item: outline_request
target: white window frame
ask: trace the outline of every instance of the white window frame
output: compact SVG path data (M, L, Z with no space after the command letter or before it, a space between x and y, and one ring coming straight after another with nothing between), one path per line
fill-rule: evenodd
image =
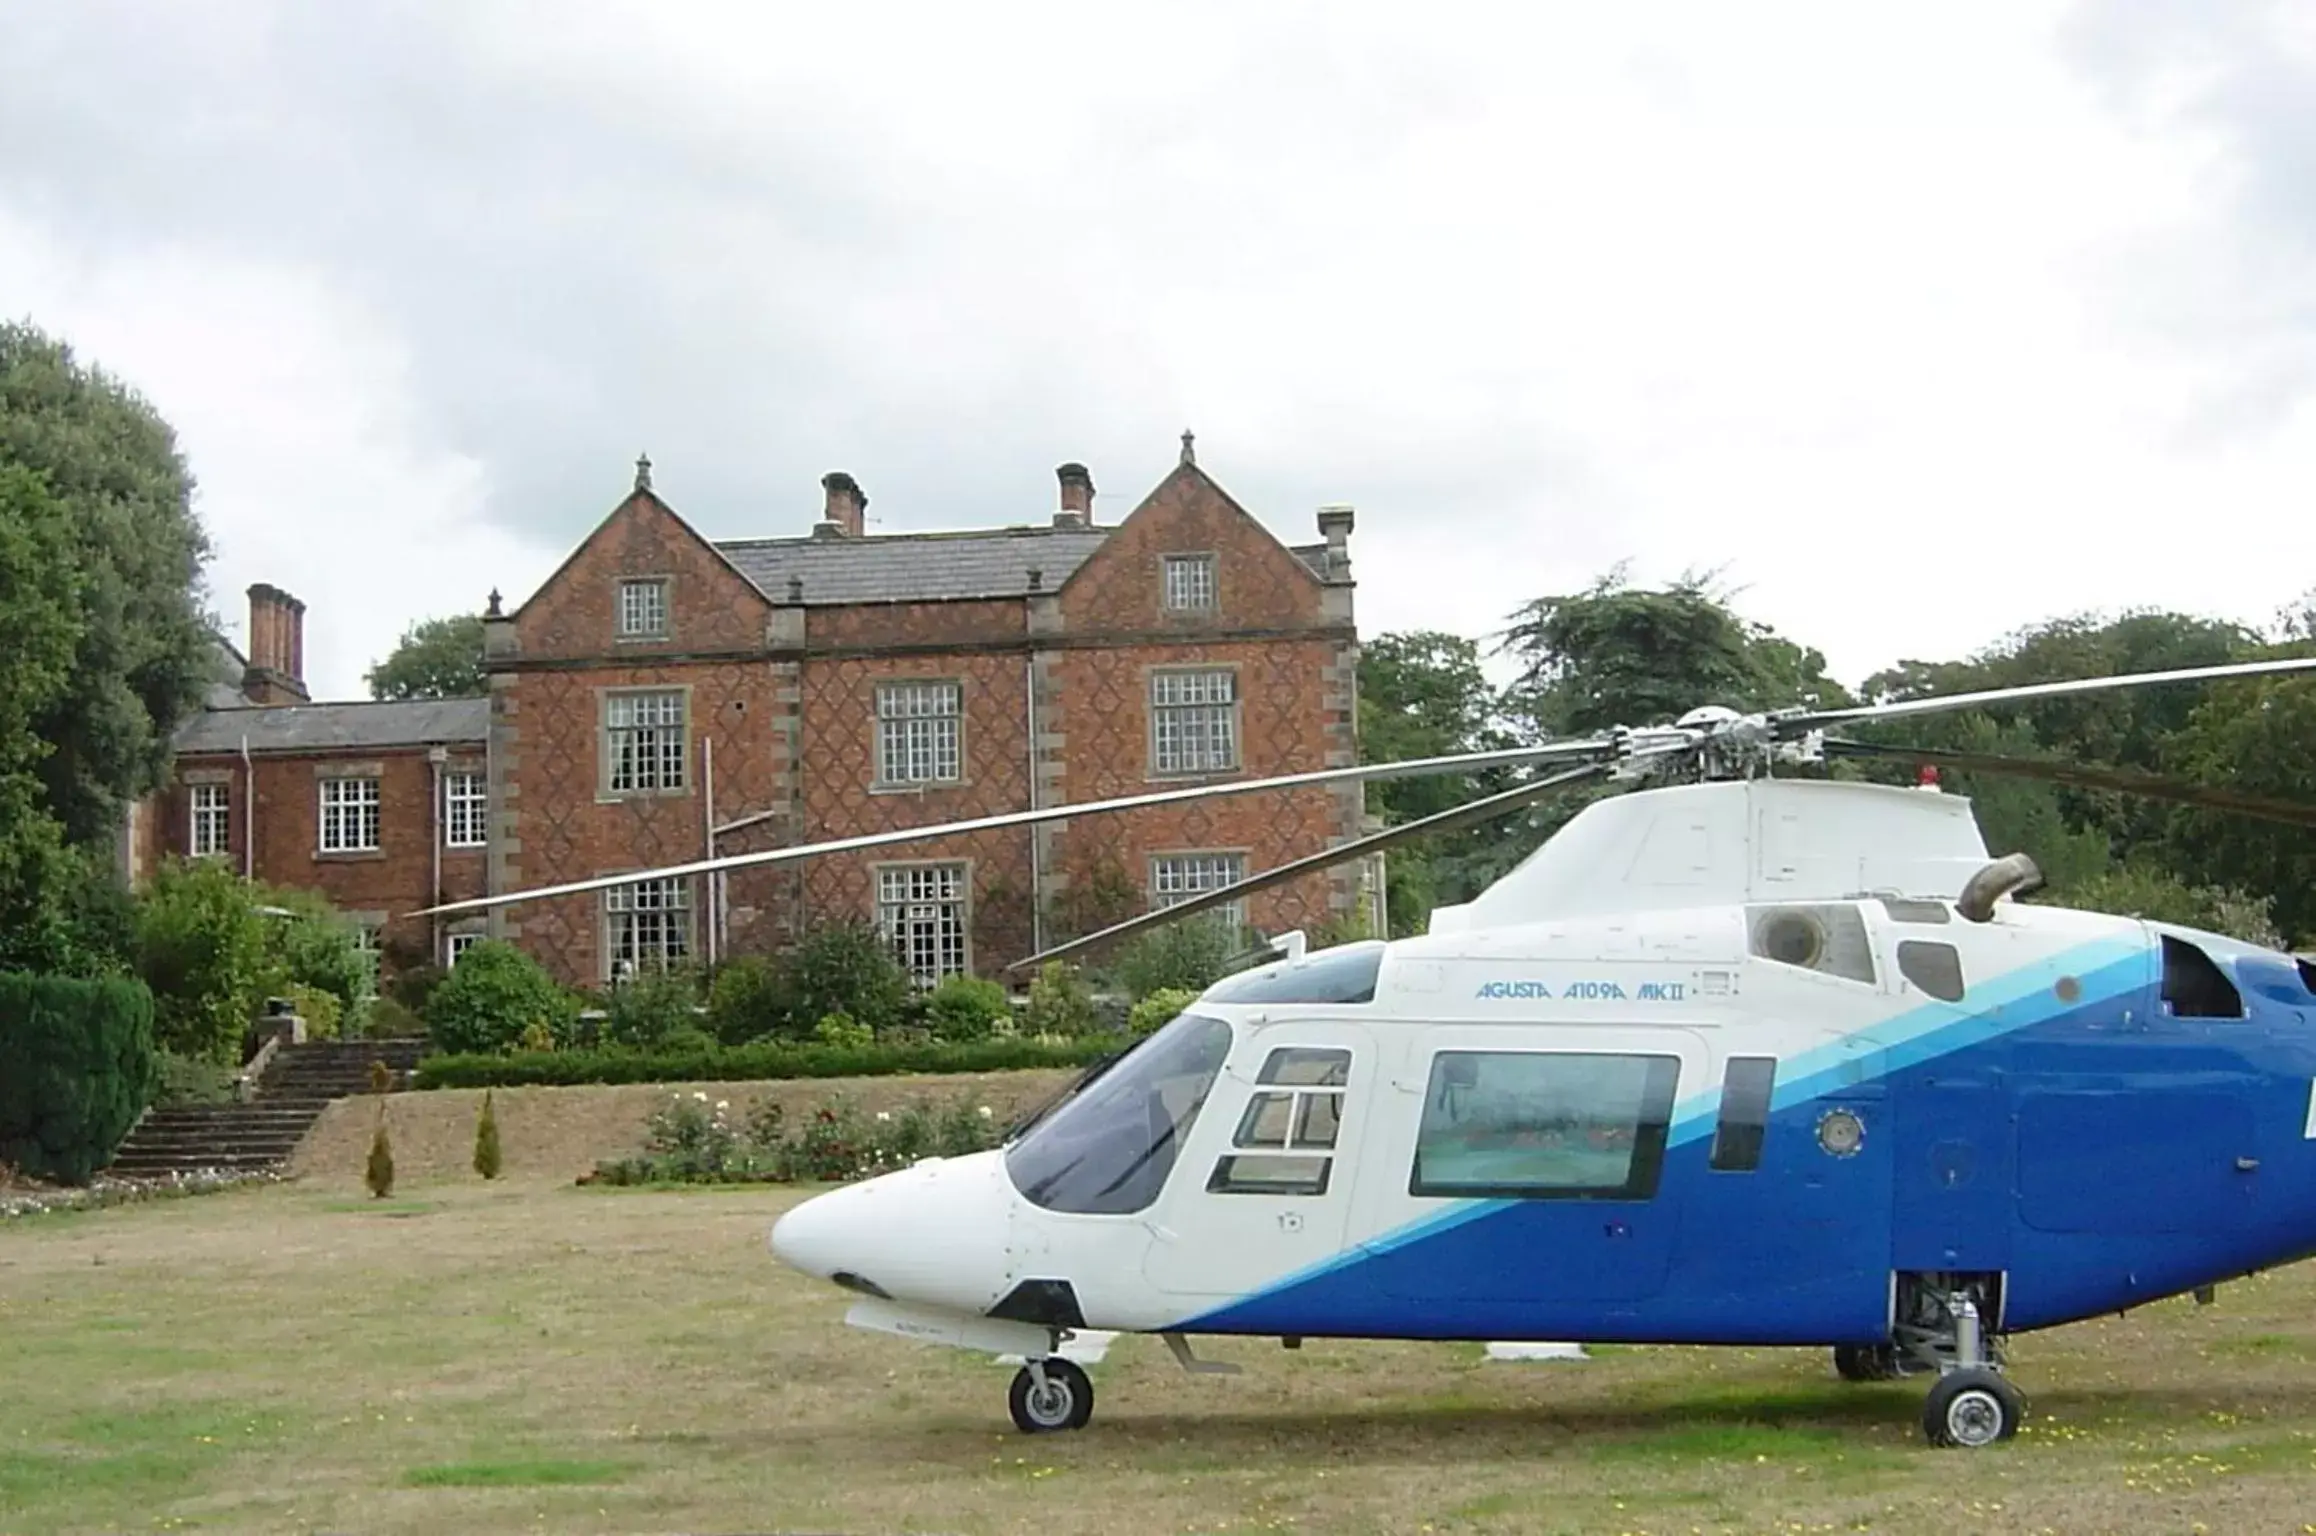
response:
M487 938L487 934L481 931L449 933L445 939L445 955L447 967L454 968L465 950Z
M669 595L670 583L663 577L621 579L618 587L617 606L617 633L620 639L663 639L670 633Z
M689 692L685 688L613 690L604 695L602 735L604 793L614 797L686 793L689 786Z
M1167 612L1210 612L1217 606L1217 557L1212 553L1162 555L1162 603Z
M197 783L189 786L188 815L188 851L195 858L228 855L231 849L230 785L222 783Z
M319 803L318 847L322 853L359 853L380 851L382 826L381 781L374 776L322 778L318 787Z
M691 881L675 877L607 889L602 896L604 975L614 981L652 969L661 970L689 959L693 952Z
M962 683L950 680L911 680L880 683L876 689L876 784L883 787L962 783L962 755L963 695Z
M1148 677L1152 777L1189 777L1237 771L1241 764L1237 672L1231 667L1153 668Z
M876 924L917 989L928 990L950 975L971 974L971 915L972 870L966 861L874 865Z
M484 774L477 770L445 773L443 826L446 848L479 848L487 845L487 785Z
M1150 902L1155 909L1169 907L1192 897L1233 884L1246 878L1247 853L1239 850L1195 850L1151 855L1150 862ZM1244 931L1248 918L1245 900L1241 898L1209 910L1207 915L1220 917L1236 930Z

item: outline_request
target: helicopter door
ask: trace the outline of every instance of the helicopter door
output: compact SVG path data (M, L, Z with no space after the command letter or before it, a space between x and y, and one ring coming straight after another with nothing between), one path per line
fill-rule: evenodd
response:
M1217 1085L1150 1220L1155 1237L1144 1264L1148 1279L1165 1293L1206 1298L1243 1297L1335 1257L1345 1244L1363 1102L1372 1089L1376 1062L1373 1042L1365 1029L1329 1021L1296 1022L1249 1031Z
M1687 1030L1557 1026L1440 1026L1421 1031L1378 1106L1365 1145L1360 1223L1376 1284L1386 1296L1432 1305L1443 1318L1473 1304L1498 1317L1503 1302L1581 1308L1645 1299L1664 1288L1681 1214L1673 1185L1663 1179L1670 1122L1677 1096L1701 1085L1708 1056L1702 1039Z

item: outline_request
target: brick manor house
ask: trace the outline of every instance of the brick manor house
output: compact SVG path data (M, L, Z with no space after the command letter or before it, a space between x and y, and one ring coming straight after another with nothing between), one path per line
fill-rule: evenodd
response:
M632 489L524 603L485 614L488 698L411 702L310 702L302 680L304 605L270 585L251 587L247 656L219 640L220 674L206 709L180 730L174 782L132 811L127 861L134 880L165 856L215 856L264 881L319 890L360 923L391 966L449 961L484 933L516 941L567 983L595 986L637 967L775 948L812 921L851 914L880 923L921 985L962 970L991 975L1042 945L1348 840L1367 825L1356 785L1310 787L902 844L414 923L407 914L439 902L735 853L1201 783L1308 771L1355 761L1355 631L1347 506L1317 510L1318 543L1286 546L1198 466L1186 432L1178 465L1116 526L1096 520L1092 477L1079 463L1060 466L1057 509L1038 523L957 532L868 534L863 489L845 472L823 477L820 519L799 535L709 542L652 490L649 460L639 460ZM1268 932L1344 915L1379 885L1355 864L1256 895L1232 915Z

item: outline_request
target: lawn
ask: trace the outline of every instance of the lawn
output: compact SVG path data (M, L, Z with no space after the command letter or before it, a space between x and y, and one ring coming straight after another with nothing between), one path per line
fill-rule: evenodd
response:
M1199 1351L1246 1364L1239 1378L1186 1377L1155 1339L1120 1339L1095 1371L1095 1423L1077 1435L1020 1437L1006 1419L1004 1366L841 1326L845 1294L780 1269L763 1247L768 1225L798 1192L763 1188L676 1192L575 1188L566 1180L413 1182L379 1203L336 1174L269 1188L21 1222L0 1234L0 1531L1050 1532L1100 1526L1125 1532L1804 1531L2301 1531L2316 1523L2316 1271L2303 1267L2223 1288L2214 1308L2178 1302L2014 1342L2014 1369L2037 1414L2018 1443L1981 1453L1931 1451L1918 1436L1919 1384L1842 1385L1820 1351L1605 1350L1588 1363L1489 1363L1479 1347L1210 1340Z

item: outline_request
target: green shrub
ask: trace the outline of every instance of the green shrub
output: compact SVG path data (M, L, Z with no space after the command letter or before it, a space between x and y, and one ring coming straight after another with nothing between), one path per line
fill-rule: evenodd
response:
M709 988L707 1002L709 1029L724 1045L736 1045L779 1037L792 1027L782 997L778 968L769 959L751 954L718 968Z
M750 1081L982 1072L1082 1067L1120 1049L1125 1042L1117 1035L1093 1035L1050 1042L1015 1035L968 1043L868 1044L848 1045L807 1042L769 1042L740 1047L710 1047L681 1051L562 1050L508 1055L475 1053L435 1055L421 1060L414 1075L414 1088L429 1089L501 1086Z
M155 1095L160 1083L152 996L143 983L124 978L86 980L0 972L0 1161L33 1176L79 1185L106 1164Z
M291 916L268 916L264 929L269 972L277 989L299 986L328 994L340 1004L340 1012L359 1003L370 987L371 963L360 947L355 927L315 893L296 889L260 885L246 887L250 900Z
M414 1015L423 1018L433 992L450 973L442 967L429 962L399 970L384 984L383 994Z
M932 990L927 999L928 1023L936 1040L963 1042L985 1039L1002 1032L1010 1032L1014 1017L1005 989L996 983L969 975L959 974L946 977Z
M677 1096L649 1121L645 1149L639 1156L602 1162L585 1181L621 1185L654 1183L841 1182L903 1167L928 1156L962 1156L995 1146L1003 1129L989 1107L962 1095L940 1105L926 1099L901 1110L867 1115L843 1098L822 1106L791 1132L777 1104L761 1105L744 1128L732 1125L727 1102L710 1104L704 1091Z
M157 1053L157 1085L153 1103L162 1107L225 1104L233 1099L237 1070L208 1059L186 1057L163 1051Z
M425 1035L425 1026L422 1020L406 1006L391 996L381 995L366 1003L361 1016L361 1033L366 1038L375 1039L419 1037Z
M292 1011L305 1021L307 1039L329 1040L338 1038L344 1005L336 995L315 986L294 982L283 988L283 996L292 1004Z
M910 995L911 982L884 939L870 923L855 919L826 923L814 929L777 961L777 993L784 1018L780 1032L800 1034L831 1013L842 1011L874 1030L900 1022Z
M395 1173L384 1108L381 1103L379 1119L365 1168L365 1183L375 1198L386 1199L392 1192Z
M606 1017L601 1032L604 1043L631 1049L652 1049L678 1031L699 1032L701 1017L694 1011L699 1001L698 977L685 969L661 973L649 971L613 988L605 1002Z
M1099 1026L1095 1002L1081 971L1065 960L1047 961L1031 984L1027 998L1025 1024L1030 1034L1072 1037L1093 1032Z
M181 1055L237 1064L245 1034L273 980L264 918L257 912L249 884L215 862L171 862L158 870L138 909L135 929L136 969L152 994L156 1043Z
M566 1038L576 1021L577 1005L528 954L505 941L485 940L469 948L429 998L426 1019L429 1036L441 1050L452 1052L499 1052L514 1046L532 1023L544 1024L554 1038Z
M502 1162L498 1127L495 1118L492 1092L487 1092L479 1115L473 1163L475 1170L486 1180L494 1179L501 1170Z
M819 1043L844 1047L866 1047L875 1044L875 1032L867 1025L858 1023L845 1013L839 1012L824 1016L815 1027L814 1040Z
M1182 990L1197 995L1218 980L1240 946L1235 936L1217 916L1195 914L1190 918L1156 927L1121 947L1111 967L1117 983L1129 996L1138 1002L1161 990Z
M1129 1015L1129 1032L1136 1036L1146 1035L1170 1021L1195 1002L1198 994L1184 989L1160 989L1149 994L1134 1005Z

